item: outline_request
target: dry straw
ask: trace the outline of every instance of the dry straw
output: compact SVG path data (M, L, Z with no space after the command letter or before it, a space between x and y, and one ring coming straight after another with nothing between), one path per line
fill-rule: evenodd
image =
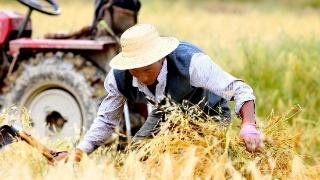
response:
M300 133L290 134L287 128L287 121L302 109L298 106L293 108L283 116L276 116L271 114L266 123L260 125L260 129L264 135L264 147L258 153L251 153L247 151L243 142L238 136L239 127L231 124L227 126L217 122L203 113L198 105L193 105L186 102L181 106L170 102L166 105L161 107L166 113L165 120L162 124L159 134L152 138L140 142L135 150L131 150L124 152L117 151L114 147L101 148L88 157L86 156L78 165L70 161L66 164L61 162L54 166L47 165L45 158L24 143L17 143L7 146L0 154L1 167L0 177L15 179L23 177L25 179L85 179L89 177L93 179L191 179L199 178L214 179L268 179L281 178L302 179L300 178L314 179L320 175L320 166L310 167L304 164L300 157L294 152Z
M294 149L296 142L299 138L299 134L288 135L287 126L287 120L300 111L299 107L293 109L284 116L271 116L264 126L260 128L264 136L264 146L259 152L251 153L246 150L244 142L238 136L239 128L231 124L227 126L216 121L202 112L198 105L193 105L186 103L179 105L172 103L163 108L166 112L166 119L163 124L159 134L152 139L141 142L140 146L136 153L140 159L143 159L144 164L150 167L160 166L164 155L175 161L177 166L173 168L179 172L179 168L183 167L182 164L188 164L193 167L192 171L194 177L231 177L240 174L245 177L252 177L254 172L250 172L250 166L254 163L260 174L272 177L279 177L288 176L291 172L291 163L295 154ZM189 162L191 157L195 158L193 161L193 166ZM180 174L175 174L174 177L178 178ZM184 155L189 154L189 156Z

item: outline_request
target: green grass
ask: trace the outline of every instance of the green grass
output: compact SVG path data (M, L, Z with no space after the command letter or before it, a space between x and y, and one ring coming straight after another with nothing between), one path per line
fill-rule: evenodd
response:
M289 107L295 104L299 104L305 109L301 115L304 119L317 121L320 114L320 112L318 108L320 104L320 96L318 96L320 89L320 70L320 40L300 39L296 39L287 37L289 38L282 38L277 42L272 44L268 44L260 42L248 42L244 40L239 47L243 64L241 68L235 69L232 70L235 74L247 81L255 89L255 93L258 99L257 108L261 116L265 116L269 113L271 109L276 109L280 112L284 111Z

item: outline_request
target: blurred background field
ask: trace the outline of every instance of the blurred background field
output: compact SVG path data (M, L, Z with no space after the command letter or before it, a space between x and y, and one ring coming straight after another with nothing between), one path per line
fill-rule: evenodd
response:
M194 43L200 47L228 72L244 80L253 87L256 96L257 118L260 122L265 122L270 113L284 114L298 103L303 108L302 112L289 120L289 131L293 132L297 131L301 133L300 142L297 146L297 151L308 164L320 164L320 126L319 122L320 110L320 37L320 0L303 0L291 1L287 0L277 1L260 0L256 1L244 0L228 0L224 1L206 0L142 0L142 7L139 17L139 23L150 23L156 25L163 35L174 36L182 40ZM32 14L34 32L33 37L40 38L47 32L72 31L91 23L93 15L93 1L81 0L58 0L62 8L62 14L57 17L47 16L37 13ZM26 8L15 1L6 0L0 0L0 9L13 9L25 14ZM235 117L234 119L235 124L239 122Z

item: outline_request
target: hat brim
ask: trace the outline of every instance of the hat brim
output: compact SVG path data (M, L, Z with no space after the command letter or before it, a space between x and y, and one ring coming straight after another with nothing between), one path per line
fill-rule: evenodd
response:
M156 62L166 56L172 52L177 48L179 44L179 40L173 37L161 37L161 41L157 47L153 48L147 52L138 56L132 57L125 57L121 51L118 55L117 55L110 61L110 65L113 69L124 70L139 68L147 66L152 64Z

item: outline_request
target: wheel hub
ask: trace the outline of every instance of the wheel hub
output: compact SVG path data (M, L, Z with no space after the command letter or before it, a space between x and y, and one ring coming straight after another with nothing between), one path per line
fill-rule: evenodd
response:
M53 111L51 112L47 115L45 119L46 119L46 125L49 129L50 131L55 132L60 132L63 128L66 122L69 122L63 117L62 117L60 113L56 111Z
M38 93L29 99L26 105L30 112L30 116L31 116L35 133L42 137L47 136L54 139L58 138L67 137L73 137L79 133L82 126L82 116L81 109L75 98L70 94L66 91L62 89L48 89Z

